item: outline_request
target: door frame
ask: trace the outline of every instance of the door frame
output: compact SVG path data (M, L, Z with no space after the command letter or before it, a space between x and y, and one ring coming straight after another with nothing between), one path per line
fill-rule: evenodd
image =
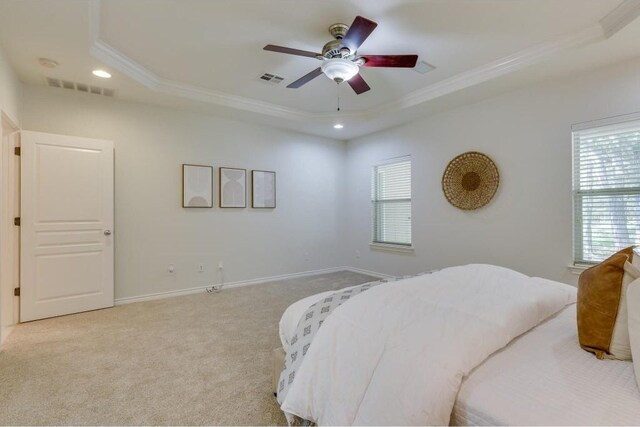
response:
M19 283L19 249L20 235L19 227L15 226L13 218L18 215L20 191L19 182L19 159L14 153L14 147L19 146L19 127L4 111L0 111L0 144L0 189L1 193L0 202L0 344L4 341L14 327L19 321L19 297L14 296L14 289Z

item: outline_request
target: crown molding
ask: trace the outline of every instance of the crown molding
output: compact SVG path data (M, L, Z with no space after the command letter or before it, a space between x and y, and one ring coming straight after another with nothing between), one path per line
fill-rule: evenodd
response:
M280 105L267 103L253 99L236 96L180 82L162 78L98 38L92 45L90 51L91 55L108 65L122 72L146 87L155 91L207 103L278 117L297 120L306 120L314 118L313 114L288 108Z
M539 44L475 68L442 80L408 94L398 99L367 110L347 113L315 113L291 108L250 98L238 96L173 80L166 79L151 71L100 38L101 12L101 0L90 0L89 16L90 54L101 61L127 75L151 90L200 102L296 121L301 121L338 118L368 120L390 113L420 105L441 97L485 82L506 75L551 58L562 52L607 39L614 35L640 16L640 0L625 0L616 8L598 22L586 28L546 43Z
M91 55L108 65L122 72L147 87L154 90L158 90L162 80L155 74L108 44L97 38L92 44L90 48Z
M90 47L90 54L101 61L125 74L148 88L158 92L181 97L197 101L278 117L303 121L314 118L314 114L285 107L280 105L264 102L250 98L241 97L172 80L163 78L140 64L106 42L100 39L100 18L101 0L92 0L90 4L89 19Z
M616 8L603 18L600 21L600 25L602 26L605 38L609 38L640 16L640 0L625 0Z
M540 44L508 56L442 80L426 87L413 92L395 101L390 102L375 109L375 113L382 114L388 111L412 107L461 90L525 68L550 58L561 52L595 42L603 39L604 32L599 24L594 24L586 29L569 35L563 38L548 43Z

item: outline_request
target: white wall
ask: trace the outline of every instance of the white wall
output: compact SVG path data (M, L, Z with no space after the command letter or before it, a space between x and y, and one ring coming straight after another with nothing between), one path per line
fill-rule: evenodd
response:
M348 145L347 161L349 246L346 264L390 274L402 274L467 263L492 263L516 269L528 274L574 283L577 278L566 269L572 261L571 124L640 111L640 61L633 61L561 80L530 87L351 141ZM370 182L371 166L380 160L406 154L413 156L413 236L415 255L391 254L370 249ZM481 151L493 158L501 173L501 185L493 203L478 211L465 212L452 207L444 198L441 188L441 176L448 162L456 155L469 150Z
M42 87L24 87L23 129L114 140L115 144L115 179L116 299L207 285L215 280L218 261L224 262L226 282L231 282L342 265L344 254L341 247L344 218L339 207L344 206L345 143L232 121L197 113L131 103L98 96ZM181 207L181 163L212 165L216 167L223 166L277 171L277 208L272 210L260 209L185 209ZM173 276L167 273L168 264L175 264L177 273ZM205 273L197 273L199 263L205 264Z
M347 265L389 274L403 274L470 262L485 262L507 266L526 273L574 283L577 278L568 271L572 252L571 155L570 124L640 111L640 61L634 61L552 82L544 83L394 128L345 143L200 114L39 87L25 87L22 123L24 129L115 140L116 150L116 298L125 298L205 285L218 280L215 276L218 261L224 261L227 282ZM274 210L182 209L180 205L182 162L278 171L278 207ZM403 255L370 250L370 169L379 160L406 154L413 155L413 229L415 254ZM465 150L480 150L493 158L500 169L502 184L492 204L473 213L457 210L446 202L439 183L447 161ZM176 264L176 276L166 274L169 263ZM197 273L199 263L205 264L205 273Z
M4 54L0 46L0 110L6 114L11 119L14 124L19 125L20 123L21 109L21 85L17 77L9 65Z

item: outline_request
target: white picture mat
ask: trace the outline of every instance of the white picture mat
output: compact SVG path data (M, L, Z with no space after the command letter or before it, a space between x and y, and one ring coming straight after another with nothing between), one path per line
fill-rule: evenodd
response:
M267 171L252 171L252 178L253 186L252 190L253 200L253 208L276 208L276 176L275 172Z
M220 168L220 207L246 207L246 170L242 169L226 168Z
M188 165L186 163L183 167L183 207L212 207L213 203L212 186L213 168L209 166Z

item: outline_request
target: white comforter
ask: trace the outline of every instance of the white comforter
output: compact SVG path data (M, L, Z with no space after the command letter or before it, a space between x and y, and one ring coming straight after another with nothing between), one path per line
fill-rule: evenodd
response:
M338 308L328 317L318 332L281 407L283 411L325 425L379 424L392 425L447 424L462 378L494 352L575 300L575 288L542 279L528 277L508 269L485 265L470 265L445 269L436 273L377 286Z

